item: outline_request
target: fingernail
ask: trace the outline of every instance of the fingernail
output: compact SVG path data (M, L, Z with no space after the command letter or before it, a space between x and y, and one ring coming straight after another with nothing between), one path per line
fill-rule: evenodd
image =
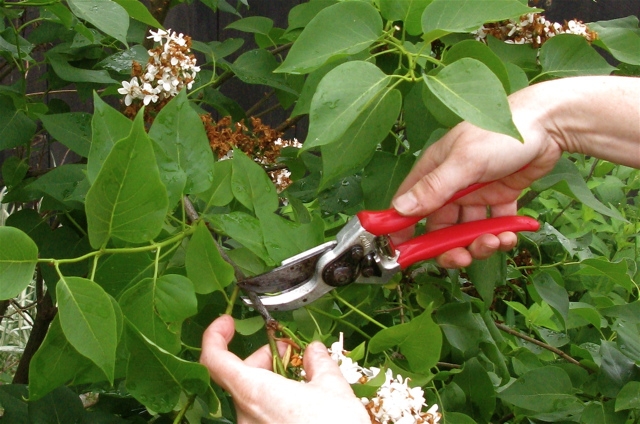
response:
M410 191L394 199L392 203L394 207L400 214L407 215L409 214L418 207L418 203L417 199L413 193Z

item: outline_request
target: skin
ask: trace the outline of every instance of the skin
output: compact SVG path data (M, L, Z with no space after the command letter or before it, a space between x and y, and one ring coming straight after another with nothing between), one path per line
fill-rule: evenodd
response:
M485 217L489 205L493 216L515 215L516 201L522 190L551 170L563 152L582 153L625 165L640 168L640 78L606 76L569 78L536 84L511 95L509 99L514 122L525 139L525 144L507 136L486 131L467 123L459 124L440 140L427 149L399 189L393 205L401 214L428 216L428 228L434 229ZM222 315L204 333L201 362L208 368L213 379L232 395L240 423L370 423L368 415L322 344L313 342L304 353L304 365L309 381L305 384L289 380L271 372L271 356L268 347L263 347L243 361L227 349L234 332L233 319ZM516 245L516 234L507 232L497 236L485 235L478 238L466 249L454 249L437 258L442 265L448 267L466 267L472 260L486 258L499 249L508 250ZM476 182L495 182L445 207L440 208L454 193Z
M490 205L492 217L516 215L516 201L523 189L553 169L562 152L581 153L629 166L640 168L640 78L601 76L596 77L577 77L550 81L525 88L509 97L514 123L525 139L524 143L505 135L489 132L466 122L462 122L426 150L398 190L392 205L402 214L428 216L428 229L432 230L463 222L485 218L486 207ZM517 243L517 235L509 232L495 236L487 234L478 238L467 248L454 249L436 258L443 267L452 268L468 266L473 259L485 259L499 249L510 250ZM441 207L456 192L475 183L496 180L493 184L464 197L452 204Z
M293 381L271 372L272 357L268 346L264 346L243 361L227 349L234 333L234 321L229 315L223 315L210 325L203 336L203 349L200 362L208 368L214 381L231 394L236 408L238 423L262 423L266 424L279 423L343 423L347 424L370 423L369 416L361 402L355 396L351 388L342 375L337 365L330 357L325 346L318 342L311 343L304 352L303 365L307 375L307 383Z

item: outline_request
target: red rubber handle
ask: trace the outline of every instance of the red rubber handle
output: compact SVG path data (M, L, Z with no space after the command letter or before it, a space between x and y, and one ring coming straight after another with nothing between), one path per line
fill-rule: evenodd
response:
M536 219L523 216L508 216L468 222L429 232L394 247L400 252L398 260L399 265L403 269L417 262L433 258L454 248L468 246L480 235L489 233L496 235L504 232L537 231L540 225Z
M360 223L365 230L377 236L393 233L411 226L415 224L423 218L423 216L406 216L400 215L395 209L391 208L390 209L378 211L362 211L357 214ZM446 205L472 192L492 183L493 182L475 183L474 184L458 192L444 204Z

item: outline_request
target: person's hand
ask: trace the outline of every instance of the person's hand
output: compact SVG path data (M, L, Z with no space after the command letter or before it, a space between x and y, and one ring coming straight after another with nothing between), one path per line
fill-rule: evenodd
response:
M304 352L303 361L308 383L300 382L287 379L271 371L272 357L268 346L264 346L243 361L228 350L227 346L234 334L234 322L230 316L224 315L214 321L204 333L200 362L207 367L213 380L231 394L236 408L238 423L346 423L371 423L364 407L342 375L337 364L332 360L324 346L318 342L311 343Z
M425 151L399 188L393 201L394 208L403 215L417 215L428 216L427 230L433 230L463 222L486 218L488 206L492 217L516 215L516 200L523 189L551 170L563 151L541 124L548 118L541 110L533 110L525 106L534 94L530 90L517 93L509 98L513 114L514 122L525 139L524 144L511 137L481 129L467 122L460 123ZM449 268L468 266L473 259L485 259L498 250L510 250L517 243L517 236L510 231L496 236L487 234L478 238L467 248L453 249L437 258L440 265ZM476 183L489 181L495 182L446 206L441 206L458 191Z

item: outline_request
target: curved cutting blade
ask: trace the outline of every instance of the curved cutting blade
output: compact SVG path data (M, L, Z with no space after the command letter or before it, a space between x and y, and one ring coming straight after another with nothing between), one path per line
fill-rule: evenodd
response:
M321 256L336 246L336 241L331 241L301 253L284 261L281 266L274 269L264 274L242 280L238 284L242 289L262 294L267 293L275 293L284 291L292 288L311 279L314 275L316 266Z

